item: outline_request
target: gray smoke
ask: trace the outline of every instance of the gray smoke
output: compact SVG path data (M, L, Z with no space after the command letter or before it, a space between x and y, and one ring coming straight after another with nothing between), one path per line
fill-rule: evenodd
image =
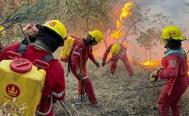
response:
M189 6L185 5L188 3L189 5L189 0L135 0L138 4L145 8L149 8L151 9L151 13L161 13L166 16L169 17L170 20L174 22L174 24L175 24L181 27L182 28L187 29L189 26Z

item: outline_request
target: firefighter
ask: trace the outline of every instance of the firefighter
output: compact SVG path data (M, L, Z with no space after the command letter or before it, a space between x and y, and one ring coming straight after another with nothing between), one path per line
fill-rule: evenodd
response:
M103 62L101 64L102 66L106 66L104 65L109 63L109 68L112 75L114 74L116 69L118 60L120 59L124 64L126 69L127 69L129 76L132 76L133 75L133 71L128 61L128 60L126 52L127 49L126 46L121 45L123 44L113 43L115 44L111 44L106 50L106 51L103 56ZM112 57L110 59L106 64L106 59L109 53L110 52Z
M166 49L167 49L165 52L163 57L161 61L162 67L161 69L156 70L152 73L150 77L150 81L154 82L157 80L165 80L165 84L160 93L158 100L160 115L161 116L168 116L170 115L169 108L171 108L172 114L172 116L178 116L180 115L179 110L179 102L181 97L184 93L188 86L189 82L187 73L188 69L187 62L187 57L185 52L181 46L181 42L185 39L182 34L178 26L168 26L164 28L163 28L161 36L163 42Z
M38 106L38 113L47 115L48 116L53 116L53 109L54 108L50 109L52 97L54 98L53 101L60 100L64 100L65 92L65 84L64 71L62 66L59 60L54 58L53 59L52 53L54 53L58 47L63 45L65 37L66 37L66 30L64 25L58 20L51 20L42 25L41 25L38 32L34 37L38 39L37 40L31 44L29 44L23 49L22 47L22 57L27 59L31 61L32 62L38 59L48 62L49 66L44 70L46 70L46 74L45 85L42 94L41 100ZM20 44L16 44L13 46L5 48L0 58L0 60L7 59L8 55L8 51L20 52Z
M87 75L86 67L86 63L88 59L89 58L98 68L100 65L95 59L92 53L92 46L94 46L100 42L103 38L103 33L99 30L92 30L94 31L89 31L87 37L80 41L76 41L74 46L73 51L71 54L70 63L70 68L72 73L74 74L78 81L78 99L86 94L89 100L91 105L93 106L97 106L98 105L97 101L93 87L92 83L88 76Z

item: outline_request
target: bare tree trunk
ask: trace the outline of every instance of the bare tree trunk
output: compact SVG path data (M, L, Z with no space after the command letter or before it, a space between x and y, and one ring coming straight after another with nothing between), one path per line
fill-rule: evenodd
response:
M87 17L85 18L86 22L86 26L88 32L89 30L89 18L90 10L90 6L87 13L88 14L84 17ZM87 3L89 7L90 2L88 0Z
M148 49L144 48L145 52L145 59L146 61L147 54L147 50Z
M73 15L72 18L72 23L74 27L75 32L77 32L77 28Z
M89 31L89 21L88 17L89 13L88 12L86 17L85 15L86 19L85 17L86 27L86 31Z
M104 44L107 50L108 45L107 47L106 37L107 39L107 34L105 32L105 38L103 40Z
M152 57L151 50L148 49L149 54L150 62L152 62Z

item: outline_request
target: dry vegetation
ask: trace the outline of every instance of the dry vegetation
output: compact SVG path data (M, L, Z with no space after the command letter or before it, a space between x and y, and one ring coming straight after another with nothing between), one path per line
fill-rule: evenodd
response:
M147 78L149 75L150 70L145 69L139 66L134 66L135 74L133 77L129 78L125 69L121 62L120 62L115 74L112 78L107 71L107 67L98 70L93 74L91 74L92 70L96 69L95 68L93 64L89 64L88 67L88 74L89 74L94 86L97 98L100 105L100 107L98 108L94 108L88 105L75 105L75 99L77 95L77 82L76 78L71 75L73 74L71 74L66 78L67 86L67 93L65 102L70 111L72 112L73 116L158 116L157 98L158 98L163 82L158 82L153 85L153 84L149 82ZM189 100L188 95L189 97L189 91L188 89L186 93L183 97L181 103L181 110L182 116L188 116L189 114L189 103L188 105ZM59 107L57 111L57 116L61 114L62 110L61 107L57 105Z
M69 110L72 112L73 116L158 116L157 103L157 99L163 82L159 82L154 85L148 82L147 78L151 70L147 70L137 65L133 65L135 75L131 78L128 77L122 63L119 63L119 65L115 75L111 78L106 66L91 73L95 68L94 64L88 63L88 73L93 83L100 107L98 108L93 108L88 105L75 105L75 99L77 95L77 79L71 74L66 78L67 92L65 103ZM20 23L24 25L29 22L43 23L50 19L59 19L65 24L68 30L69 34L78 35L76 36L82 37L85 32L94 28L99 28L105 32L110 31L107 35L115 28L115 21L120 8L124 3L120 2L120 0L0 0L0 23L7 27L6 37L0 41L6 45L18 40L18 37L22 36L20 29L16 24ZM150 9L144 9L136 4L132 12L132 16L123 22L124 30L128 35L137 35L136 42L139 46L143 47L146 51L150 52L151 49L158 41L160 30L163 26L172 23L167 17L161 14L150 14ZM189 93L188 89L181 102L181 108L182 116L189 116ZM56 110L57 116L63 115L63 111L60 105L56 104ZM109 35L105 39L105 43L108 43ZM5 23L5 22L13 19L13 22ZM10 23L11 27L8 27ZM150 60L151 58L151 52L150 54Z

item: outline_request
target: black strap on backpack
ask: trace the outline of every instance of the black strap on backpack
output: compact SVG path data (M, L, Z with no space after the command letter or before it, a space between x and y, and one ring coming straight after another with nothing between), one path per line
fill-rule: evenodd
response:
M55 58L51 55L53 54L48 54L44 56L41 60L42 60L48 63L50 61L54 59ZM27 45L21 44L20 43L20 47L19 47L18 51L22 56L24 54L27 47Z
M22 55L23 55L26 49L27 45L23 44L20 43L20 48L19 46L18 52Z
M66 77L68 77L69 73L70 73L71 61L71 57L73 50L73 48L71 52L68 60L67 71Z

